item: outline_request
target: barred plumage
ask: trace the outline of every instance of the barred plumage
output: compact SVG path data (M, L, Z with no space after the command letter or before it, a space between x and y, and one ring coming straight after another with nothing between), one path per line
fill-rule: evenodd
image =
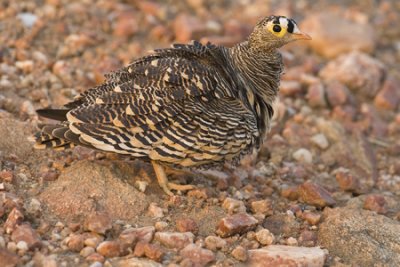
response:
M248 40L230 48L195 42L185 45L176 43L172 48L156 50L148 56L138 59L126 67L107 75L105 83L88 90L66 105L64 110L38 110L39 115L62 121L58 124L45 125L35 137L35 148L68 148L74 145L81 145L101 150L114 152L152 161L160 184L167 193L171 194L170 189L187 189L192 188L172 184L168 182L160 164L188 167L222 164L226 162L236 163L241 156L260 146L269 126L273 113L272 104L277 94L280 76L283 66L280 54L275 50L284 44L297 39L305 39L310 38L299 31L294 21L286 18L270 16L258 23ZM272 25L279 25L281 31L277 33ZM280 36L284 30L288 32Z

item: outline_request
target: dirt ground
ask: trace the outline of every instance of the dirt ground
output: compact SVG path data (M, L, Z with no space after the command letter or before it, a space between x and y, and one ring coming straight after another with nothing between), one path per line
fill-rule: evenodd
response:
M133 0L118 1L94 0L76 1L50 0L13 1L0 0L0 266L282 266L400 266L400 3L396 1L278 1L244 0L226 1L196 0L177 1ZM150 164L84 148L77 148L63 152L34 150L28 138L44 120L38 117L34 110L46 107L61 107L78 94L102 82L104 74L123 66L152 49L167 47L174 42L185 43L193 39L230 46L245 39L259 19L270 14L285 15L296 19L301 30L311 35L313 41L293 43L282 49L285 66L272 129L259 153L247 156L237 168L170 174L171 180L196 185L196 189L169 197L158 186Z

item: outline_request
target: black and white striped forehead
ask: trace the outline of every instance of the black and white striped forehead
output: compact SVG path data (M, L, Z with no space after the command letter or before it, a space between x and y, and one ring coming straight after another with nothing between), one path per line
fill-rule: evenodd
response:
M271 20L273 24L276 24L286 28L289 33L300 33L300 31L295 21L286 17L282 16L271 16L269 19L270 22Z

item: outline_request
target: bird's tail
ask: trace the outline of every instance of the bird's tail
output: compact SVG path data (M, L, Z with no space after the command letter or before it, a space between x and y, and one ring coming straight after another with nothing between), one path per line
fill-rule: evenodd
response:
M69 124L67 121L66 115L69 110L65 109L41 109L36 111L40 116L48 118L55 120L62 121L57 124L47 124L39 125L40 131L33 135L29 139L35 143L34 146L35 149L43 149L50 148L58 150L62 150L70 148L75 146L73 140L77 138L76 135L71 132L69 128Z

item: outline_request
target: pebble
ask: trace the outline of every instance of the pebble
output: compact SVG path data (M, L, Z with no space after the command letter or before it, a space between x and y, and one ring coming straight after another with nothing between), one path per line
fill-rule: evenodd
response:
M27 12L22 12L24 13L19 13L17 14L17 18L22 22L25 27L29 28L33 27L36 22L38 19L38 18L35 14Z
M3 267L13 267L20 263L19 257L15 254L8 250L3 248L0 248L0 261Z
M103 237L99 235L94 233L90 233L86 238L84 241L84 244L87 246L93 247L94 248L98 246L104 239Z
M122 245L123 246L126 248L133 248L135 245L138 239L137 232L135 231L129 231L132 229L127 229L120 233L120 234L118 238Z
M216 250L225 248L227 244L227 242L223 239L217 236L207 236L205 239L205 247L213 251L217 251Z
M189 232L182 233L176 232L158 232L156 233L155 234L155 240L159 241L161 244L169 248L174 248L181 249L183 248L194 241L194 237L193 233Z
M275 240L275 236L267 229L262 229L256 232L256 238L259 243L263 245L271 245Z
M303 246L310 247L314 247L317 243L317 236L316 232L307 230L303 230L300 234L298 240L302 247Z
M368 24L360 24L352 21L337 13L327 10L322 13L311 14L304 19L301 24L300 27L303 31L308 33L313 38L312 41L305 44L309 46L318 53L328 58L334 58L341 54L356 50L368 52L372 52L375 46L375 42L374 29Z
M104 262L105 259L103 255L100 254L95 252L96 253L93 253L86 257L86 260L90 262L102 262L100 263Z
M298 243L297 239L293 238L294 237L290 237L286 240L286 244L290 246L297 246L298 244Z
M299 197L298 187L286 187L281 190L281 196L288 199L293 201L298 199Z
M389 76L385 81L381 89L376 96L374 100L374 103L377 108L391 110L395 110L398 108L400 101L400 90L399 92L400 84L400 79L393 76Z
M136 244L133 254L136 257L141 257L145 256L150 259L157 261L161 261L163 256L164 256L165 252L159 245L155 244L151 244L141 241Z
M195 265L193 266L206 266L210 263L214 261L215 261L215 257L214 253L210 250L202 248L194 244L190 244L186 246L179 253L181 257L188 259Z
M259 249L249 250L248 253L248 260L247 264L252 267L273 266L296 266L319 267L323 267L327 256L325 251L318 247L299 247L280 245L271 245Z
M81 234L72 234L67 238L67 242L66 243L69 249L73 251L77 252L81 251L84 247L85 244L84 243L86 236Z
M228 237L233 235L238 234L244 233L255 228L259 221L252 216L246 213L240 213L238 214L232 215L221 219L218 225L216 232L219 236L224 237Z
M96 249L96 251L100 254L105 257L116 257L121 255L122 253L121 243L118 241L104 241L98 245Z
M28 244L24 241L19 241L16 245L17 249L21 251L27 251L28 249Z
M93 262L89 267L102 267L103 265L101 262L97 261Z
M301 148L297 150L292 155L295 160L301 163L305 163L310 164L312 163L313 159L311 152L307 149L303 148Z
M176 226L178 231L181 232L191 232L195 234L198 232L199 228L195 220L194 220L190 218L184 218L182 219L178 219L176 222Z
M169 225L168 223L163 221L158 221L160 222L156 222L154 225L156 231L164 231Z
M34 64L32 60L25 60L23 61L19 61L15 62L15 66L19 69L23 71L25 73L30 73L32 72L34 68Z
M0 248L5 248L6 246L6 242L3 236L0 236Z
M386 69L383 63L372 57L366 54L354 51L348 54L343 55L334 60L330 61L320 72L319 75L327 82L338 81L347 86L351 90L359 92L359 94L369 97L374 97L378 92L381 87L381 82L385 75Z
M327 82L325 87L326 97L329 104L329 105L333 106L337 106L346 104L350 99L351 94L349 90L345 85L340 82L336 80L332 80Z
M272 201L265 199L265 200L261 200L253 201L250 203L252 211L257 214L263 214L267 216L272 215L273 213Z
M23 241L27 243L27 244L30 250L31 249L37 248L41 246L41 242L38 235L32 228L29 224L20 224L22 225L18 225L11 235L11 239L15 242Z
M154 218L163 218L164 216L164 214L163 209L158 206L157 203L150 203L148 210L149 215L153 217Z
M237 200L229 197L225 199L222 205L222 206L229 214L240 213L246 212L246 208L243 202L244 201Z
M113 34L118 37L129 37L135 34L139 29L139 27L137 19L137 14L131 11L127 11L129 12L122 12L116 16L116 21L114 25L114 27Z
M368 195L365 199L363 208L369 210L374 211L379 214L385 214L388 212L387 203L383 195Z
M321 134L317 134L313 136L312 136L310 140L321 149L327 149L329 147L329 143L326 137L323 133L319 133Z
M145 226L147 227L135 228L130 228L125 230L120 234L135 234L137 238L138 241L143 241L149 243L153 240L154 235L155 231L155 227L153 226Z
M15 229L17 225L21 224L22 220L23 222L24 217L23 213L17 208L13 208L9 214L6 221L3 226L5 230L6 233L8 234L12 233Z
M332 206L336 204L336 201L334 200L329 192L321 186L312 182L308 181L299 186L299 196L302 201L307 204L322 208L323 207L328 206Z
M306 97L310 106L313 107L325 107L327 106L325 94L325 89L324 85L320 82L318 82L311 84L308 88L308 89Z
M95 249L92 247L85 247L80 251L80 255L85 258L95 252Z
M247 250L241 246L237 246L237 247L233 249L231 253L234 258L240 261L244 262L248 259Z
M0 172L0 179L5 182L10 183L12 183L14 177L13 172L5 170L4 170Z
M280 94L284 95L289 97L294 96L298 94L302 91L302 87L300 82L296 81L281 81L279 89Z
M321 218L321 214L313 212L306 211L302 213L301 217L309 223L309 224L314 225L318 224L319 223Z
M86 218L85 223L85 229L86 229L95 233L102 234L104 235L112 226L112 221L110 217L107 213L92 213Z

